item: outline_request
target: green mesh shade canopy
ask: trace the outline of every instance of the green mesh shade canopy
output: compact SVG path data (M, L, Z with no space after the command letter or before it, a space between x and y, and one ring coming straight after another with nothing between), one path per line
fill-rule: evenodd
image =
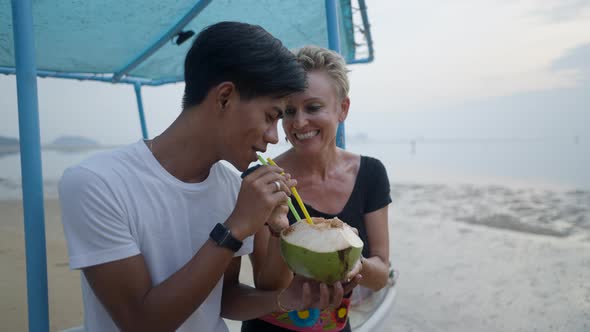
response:
M237 21L260 25L282 41L287 47L292 49L311 44L329 47L325 0L221 0L199 1L179 0L175 1L147 0L57 1L37 0L32 3L37 70L41 76L61 76L65 73L99 74L94 78L115 76L115 81L122 79L136 79L143 84L154 85L182 81L184 57L194 37L177 46L174 36L178 31L192 31L197 33L205 27L220 21ZM363 59L363 54L357 58L357 47L369 46L365 30L368 26L360 13L364 3L352 5L350 0L338 0L337 5L341 53L350 64ZM10 73L15 66L13 43L13 26L10 0L0 0L0 73ZM151 53L145 53L163 39L161 45ZM138 62L131 68L126 67L134 61ZM185 19L194 10L193 18ZM167 33L174 33L169 39L165 37ZM364 59L373 55L365 54Z

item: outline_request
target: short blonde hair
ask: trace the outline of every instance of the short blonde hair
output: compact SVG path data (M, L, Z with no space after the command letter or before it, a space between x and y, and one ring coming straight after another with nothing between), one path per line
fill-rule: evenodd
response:
M347 97L349 92L349 87L348 72L344 58L338 53L328 49L313 45L309 45L295 51L297 59L306 72L317 70L326 72L330 78L334 81L336 88L337 95L341 98Z

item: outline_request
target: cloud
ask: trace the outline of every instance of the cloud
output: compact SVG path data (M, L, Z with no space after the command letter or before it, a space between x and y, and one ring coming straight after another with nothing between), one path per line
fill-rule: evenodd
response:
M586 43L568 50L563 56L557 59L552 63L550 67L552 71L575 71L580 80L590 82L590 43Z
M541 3L536 3L537 6L541 6L541 8L533 10L532 13L535 16L539 16L548 20L554 23L561 23L567 21L575 20L589 13L590 11L590 1L586 0L554 0L550 1L546 0Z

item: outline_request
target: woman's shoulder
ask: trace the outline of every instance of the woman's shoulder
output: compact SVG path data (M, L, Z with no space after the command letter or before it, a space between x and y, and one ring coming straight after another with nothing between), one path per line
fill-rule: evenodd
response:
M375 164L382 164L382 163L378 158L370 156L365 155L361 155L361 159L366 162L368 163Z
M356 160L358 161L362 156L353 152L349 151L350 150L339 149L341 153L345 160Z
M359 154L354 153L347 150L341 150L344 157L343 159L346 161L351 162L355 162L368 165L382 165L382 163L378 158L370 156Z
M378 158L370 156L364 155L360 155L361 161L361 167L367 172L372 174L373 173L381 173L385 172L386 174L386 170L384 165Z
M352 164L356 164L360 166L360 164L363 158L363 156L352 152L347 150L340 149L341 156L340 160L346 162L344 163Z

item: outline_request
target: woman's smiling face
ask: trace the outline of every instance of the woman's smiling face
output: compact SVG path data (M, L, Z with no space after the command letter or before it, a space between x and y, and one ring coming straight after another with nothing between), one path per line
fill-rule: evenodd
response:
M326 149L336 147L336 136L338 124L346 118L349 102L347 97L343 99L338 96L334 83L326 73L322 71L313 71L307 73L308 87L305 92L292 96L287 106L282 123L283 127L288 139L295 149L311 153L319 153Z

